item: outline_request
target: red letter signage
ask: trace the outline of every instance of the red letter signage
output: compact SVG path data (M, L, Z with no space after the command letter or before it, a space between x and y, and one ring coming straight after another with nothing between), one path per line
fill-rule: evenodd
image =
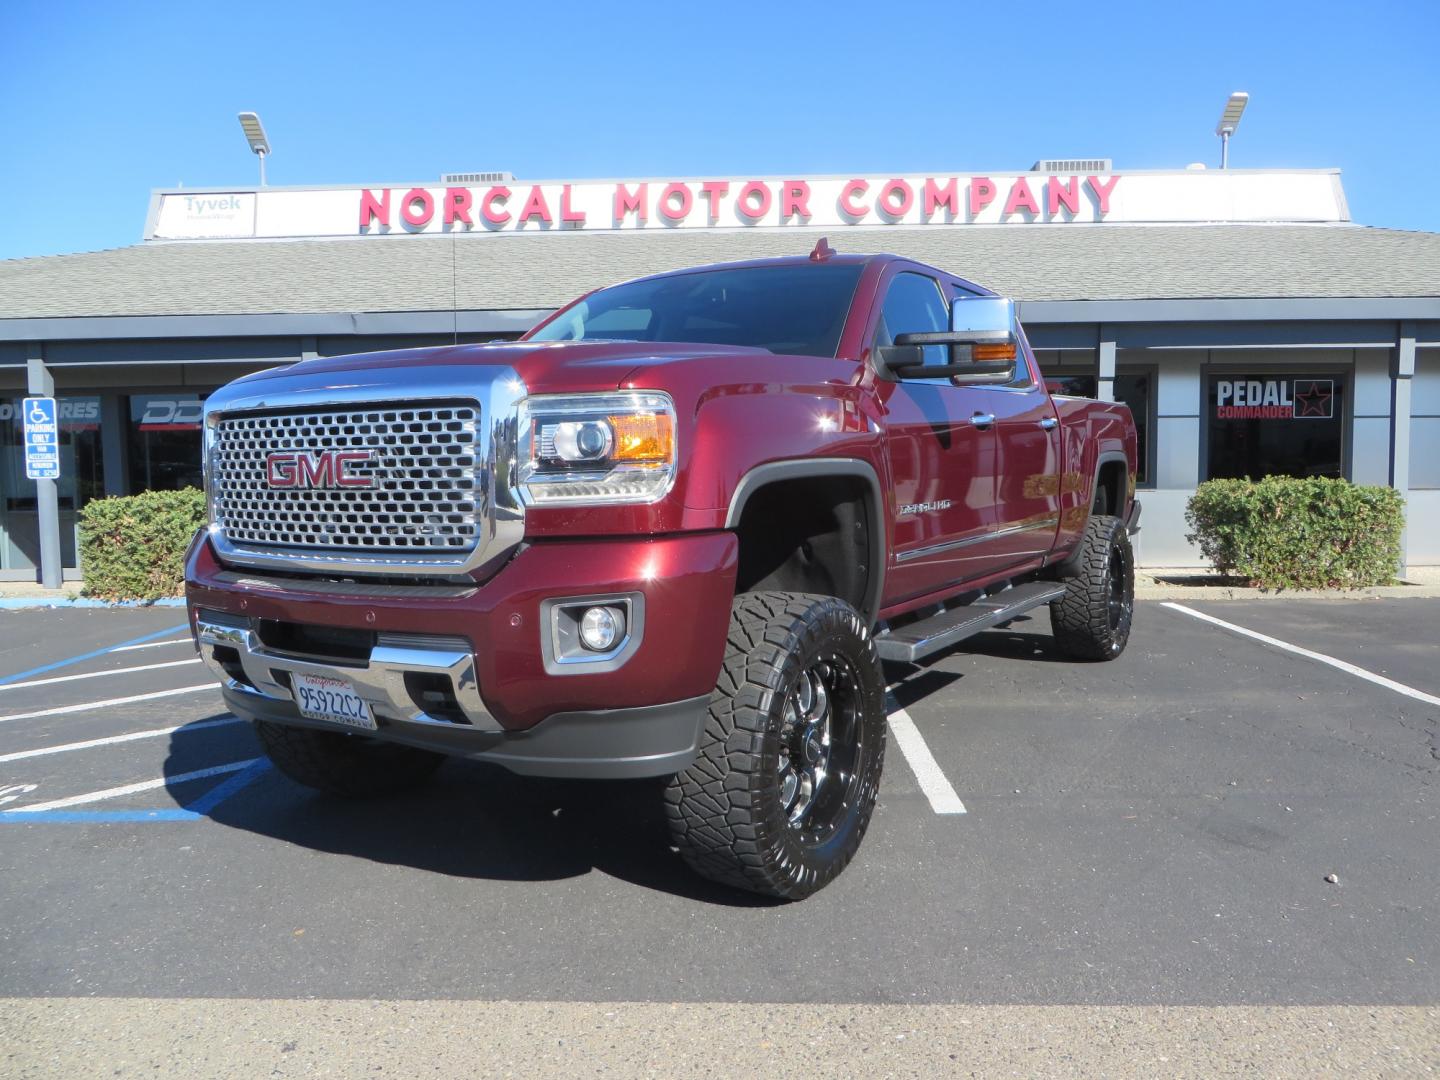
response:
M382 226L389 227L390 223L390 209L391 193L390 189L383 189L382 194L379 200L368 190L362 190L360 208L360 228L366 229L376 218Z
M646 222L648 218L647 198L648 184L643 183L638 185L633 195L625 184L616 184L612 216L617 226L621 224L628 213L635 213L639 222Z
M401 203L401 217L406 224L416 228L421 228L428 224L434 213L434 200L427 189L415 188L407 192Z
M693 207L693 194L686 184L676 182L666 186L656 207L663 218L672 222L681 222L687 217Z
M968 205L970 217L974 218L993 201L997 193L997 187L989 177L975 177L971 182L969 189Z
M939 207L944 206L952 217L960 214L957 179L952 177L944 187L939 186L934 178L927 178L924 185L923 212L925 218L929 219Z
M1107 183L1102 183L1096 176L1088 176L1087 182L1094 192L1099 202L1098 211L1101 217L1109 212L1109 198L1120 176L1112 176Z

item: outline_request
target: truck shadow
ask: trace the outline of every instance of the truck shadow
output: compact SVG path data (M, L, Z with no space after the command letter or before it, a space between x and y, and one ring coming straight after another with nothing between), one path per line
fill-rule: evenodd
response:
M633 884L693 900L731 907L766 907L780 902L710 883L691 872L670 845L659 781L602 783L518 778L495 766L459 760L448 761L427 785L410 792L369 800L347 800L311 791L273 770L206 813L215 823L313 850L460 878L541 882L574 878L596 871ZM183 743L186 768L193 759L195 737ZM167 776L183 770L167 761Z

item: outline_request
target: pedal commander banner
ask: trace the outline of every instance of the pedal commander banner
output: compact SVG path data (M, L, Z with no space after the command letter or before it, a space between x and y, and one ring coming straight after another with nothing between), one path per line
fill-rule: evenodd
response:
M1334 417L1334 381L1330 379L1269 377L1217 379L1215 385L1215 418L1222 420L1281 420L1330 419Z

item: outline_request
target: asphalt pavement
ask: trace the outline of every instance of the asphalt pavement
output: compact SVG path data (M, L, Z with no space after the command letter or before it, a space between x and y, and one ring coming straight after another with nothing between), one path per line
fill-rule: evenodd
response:
M0 1030L26 1031L11 1062L35 1068L44 1018L73 1029L73 998L266 1001L523 1002L572 1010L611 1003L860 1010L893 1006L1029 1009L1407 1009L1409 1063L1440 1064L1440 821L1440 600L1390 600L1139 603L1130 649L1113 664L1078 664L1058 657L1043 616L989 632L919 668L893 667L895 724L877 814L858 858L834 885L802 904L776 904L695 879L669 848L654 786L523 780L491 767L452 760L422 792L360 804L301 789L268 766L249 727L226 714L176 609L0 612L0 993ZM1245 636L1193 612L1335 659L1332 664ZM1358 676L1346 664L1411 691Z

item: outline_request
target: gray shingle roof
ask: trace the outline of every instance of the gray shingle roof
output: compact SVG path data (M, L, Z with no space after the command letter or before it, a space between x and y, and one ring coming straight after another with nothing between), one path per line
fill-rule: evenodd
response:
M617 233L364 238L323 241L148 244L100 252L0 262L0 318L361 312L530 309L556 307L585 290L631 277L691 265L809 251L816 231L757 231ZM1116 226L884 228L829 232L832 244L841 251L889 251L931 263L1023 300L1080 300L1321 297L1440 297L1440 235L1350 226L1215 225L1211 226Z

